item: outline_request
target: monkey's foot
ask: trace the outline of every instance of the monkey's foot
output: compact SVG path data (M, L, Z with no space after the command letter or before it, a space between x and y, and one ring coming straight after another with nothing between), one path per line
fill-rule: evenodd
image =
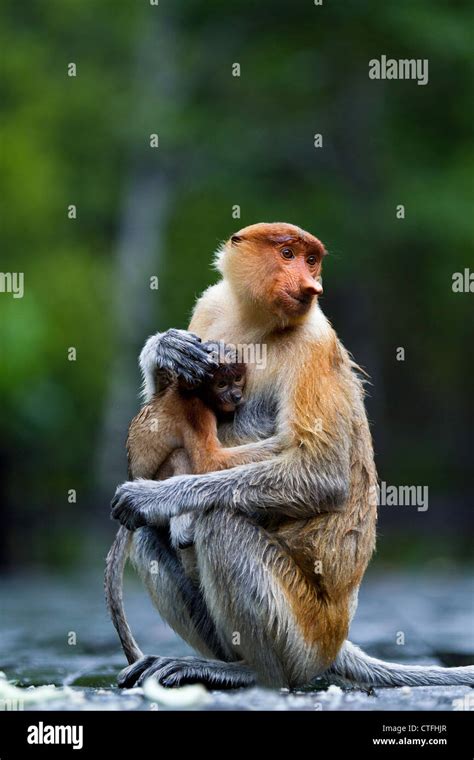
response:
M251 670L241 663L228 663L196 657L189 657L177 659L155 656L146 656L126 668L119 674L118 681L119 688L129 688L142 685L147 678L154 677L163 687L177 687L189 684L200 683L210 689L231 689L255 685L255 677Z

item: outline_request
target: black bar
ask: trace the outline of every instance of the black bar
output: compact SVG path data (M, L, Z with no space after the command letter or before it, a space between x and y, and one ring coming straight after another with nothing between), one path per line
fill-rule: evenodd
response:
M0 760L15 760L23 756L42 757L94 757L103 751L104 757L110 757L111 752L122 758L129 752L133 758L149 755L156 757L174 747L180 754L187 749L221 757L228 754L246 757L258 747L263 747L267 758L271 752L297 755L311 753L315 758L356 752L373 757L400 756L427 758L449 757L457 760L472 759L472 712L339 712L309 711L294 712L220 711L173 711L157 709L144 712L98 712L74 711L52 712L0 712ZM47 726L82 727L82 748L74 749L71 744L30 744L27 737L48 739L52 731ZM68 736L79 744L79 732Z

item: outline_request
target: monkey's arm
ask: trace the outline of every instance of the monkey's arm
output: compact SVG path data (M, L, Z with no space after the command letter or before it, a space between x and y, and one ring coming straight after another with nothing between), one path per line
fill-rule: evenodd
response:
M161 524L173 516L184 512L214 507L235 509L249 515L261 513L300 518L311 516L322 511L338 511L343 509L348 496L349 468L349 457L345 454L332 462L316 463L303 455L292 451L291 455L283 454L267 461L245 465L209 474L174 477L162 482L142 480L125 483L117 489L112 505L112 516L132 530L143 525Z
M275 435L269 438L237 446L225 447L220 443L217 433L217 425L214 413L198 399L194 399L187 403L187 420L193 420L193 424L182 425L183 445L192 463L192 471L196 474L223 470L254 462L264 461L281 452L285 446L283 435Z
M241 465L268 460L282 449L282 443L278 435L264 440L227 448L223 447L219 444L211 450L206 449L198 439L192 444L185 443L185 447L189 454L192 464L192 471L197 474L223 470L237 467Z
M240 445L229 447L220 447L217 455L215 461L210 463L216 464L211 470L231 469L243 465L268 460L273 456L280 453L285 447L283 436L275 435L269 438ZM199 470L195 467L195 472L205 472L205 469ZM206 470L211 471L210 467Z

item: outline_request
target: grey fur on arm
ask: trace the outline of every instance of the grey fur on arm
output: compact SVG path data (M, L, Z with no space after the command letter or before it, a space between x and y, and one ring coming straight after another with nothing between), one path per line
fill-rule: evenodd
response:
M348 496L349 472L349 452L343 448L331 461L316 463L303 452L293 450L276 456L267 461L239 466L228 470L200 475L188 475L169 478L165 481L139 480L125 483L118 487L112 503L112 516L131 530L147 525L161 525L171 517L193 510L199 511L214 507L234 509L248 515L259 513L300 518L309 517L323 511L339 511L343 509Z

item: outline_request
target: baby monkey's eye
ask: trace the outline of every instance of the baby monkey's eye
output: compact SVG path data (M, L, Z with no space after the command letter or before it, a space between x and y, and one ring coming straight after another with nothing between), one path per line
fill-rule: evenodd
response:
M242 380L242 376L243 375L239 374L235 376L235 382L240 382Z
M223 388L227 387L227 382L223 380L219 380L221 381L218 381L217 386L219 389L223 389Z

